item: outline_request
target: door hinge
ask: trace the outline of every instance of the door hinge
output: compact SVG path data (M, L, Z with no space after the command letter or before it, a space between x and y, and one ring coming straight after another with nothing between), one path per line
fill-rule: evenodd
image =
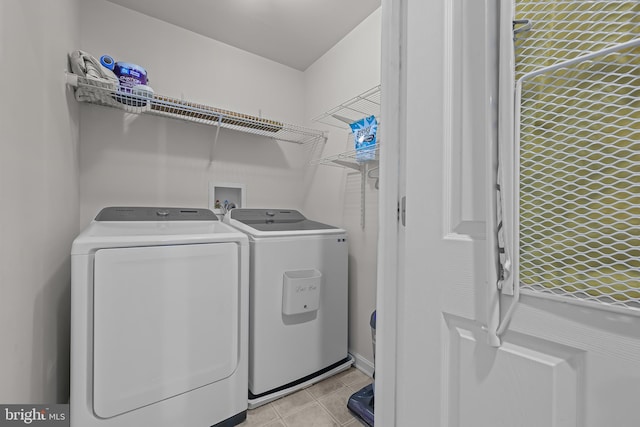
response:
M406 196L404 196L399 202L398 200L397 209L397 221L402 223L401 224L406 227Z

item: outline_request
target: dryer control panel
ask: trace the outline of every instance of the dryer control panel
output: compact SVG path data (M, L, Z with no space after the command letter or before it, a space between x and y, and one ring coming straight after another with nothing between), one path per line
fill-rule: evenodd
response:
M239 209L232 209L229 213L230 217L259 231L285 231L337 229L329 225L307 219L303 214L296 210L274 209L257 209L241 208Z

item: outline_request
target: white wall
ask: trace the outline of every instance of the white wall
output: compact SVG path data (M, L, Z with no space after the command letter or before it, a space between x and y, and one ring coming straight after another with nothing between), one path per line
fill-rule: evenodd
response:
M78 117L76 103L65 86L66 54L79 44L78 0L2 0L0 5L0 127L2 134L0 141L0 326L0 403L19 403L67 402L69 389L70 249L72 240L78 232Z
M349 232L349 342L350 352L364 359L365 364L373 361L373 354L369 318L376 305L377 240L378 234L378 192L374 187L374 180L367 180L365 195L365 229L360 228L360 205L361 181L360 174L355 171L327 166L317 166L308 170L312 178L307 177L309 185L304 202L305 213L315 219L344 227ZM378 9L328 52L305 71L305 96L307 117L315 117L380 84L381 30L381 9ZM311 123L313 127L329 130L329 138L321 156L327 156L354 149L347 140L349 132L347 124L343 130L317 123Z
M118 110L90 105L81 105L80 187L81 225L86 225L99 209L108 205L156 205L208 207L208 181L240 183L247 185L247 207L272 207L301 208L303 187L301 178L309 151L303 146L225 130L221 130L213 164L209 166L209 149L215 135L215 127L150 116L127 115ZM88 0L81 3L81 47L96 56L109 53L116 61L133 62L146 68L150 84L156 93L244 113L296 124L304 123L304 80L301 72L103 0Z

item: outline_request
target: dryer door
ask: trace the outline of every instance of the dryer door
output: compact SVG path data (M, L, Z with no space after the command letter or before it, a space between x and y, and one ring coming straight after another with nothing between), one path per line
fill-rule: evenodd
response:
M94 310L93 396L94 412L100 417L109 418L226 378L236 370L239 353L239 304L238 251L236 243L207 244L105 249L95 253Z

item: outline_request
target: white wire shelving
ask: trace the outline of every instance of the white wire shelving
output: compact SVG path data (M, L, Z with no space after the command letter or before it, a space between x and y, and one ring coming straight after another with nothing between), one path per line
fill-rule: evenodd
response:
M341 128L348 128L348 125L362 118L373 115L379 118L380 114L380 106L381 102L380 85L378 85L326 112L312 119L315 122L322 123Z
M363 154L358 152L355 150L349 151L325 157L311 161L311 164L318 165L324 165L338 167L343 167L355 170L361 172L366 167L378 163L379 159L379 146L374 149L366 151L366 159L358 158Z
M381 100L380 89L380 85L374 87L330 110L312 119L313 121L349 130L349 124L366 117L373 115L380 121L380 106ZM363 171L366 165L370 165L379 161L379 142L374 151L375 155L369 160L358 159L355 150L342 153L314 160L310 164L337 166ZM353 142L353 137L350 135L349 140Z
M115 89L105 82L68 73L66 77L67 84L75 88L75 95L77 100L124 110L125 112L139 114L150 114L213 126L234 130L270 138L274 140L289 142L299 144L312 144L326 140L326 134L321 131L235 112L192 102L177 99L162 95L135 92L119 87ZM216 132L216 141L219 136Z
M349 129L349 124L366 117L375 116L379 121L381 101L380 84L326 112L314 118L313 121L344 129ZM345 168L358 171L361 175L360 214L361 212L360 225L363 230L365 226L365 210L366 178L376 179L375 188L378 189L379 177L371 174L378 170L379 158L379 141L374 149L369 150L365 153L352 150L310 161L314 165L322 165ZM353 135L349 135L349 139L353 147Z

